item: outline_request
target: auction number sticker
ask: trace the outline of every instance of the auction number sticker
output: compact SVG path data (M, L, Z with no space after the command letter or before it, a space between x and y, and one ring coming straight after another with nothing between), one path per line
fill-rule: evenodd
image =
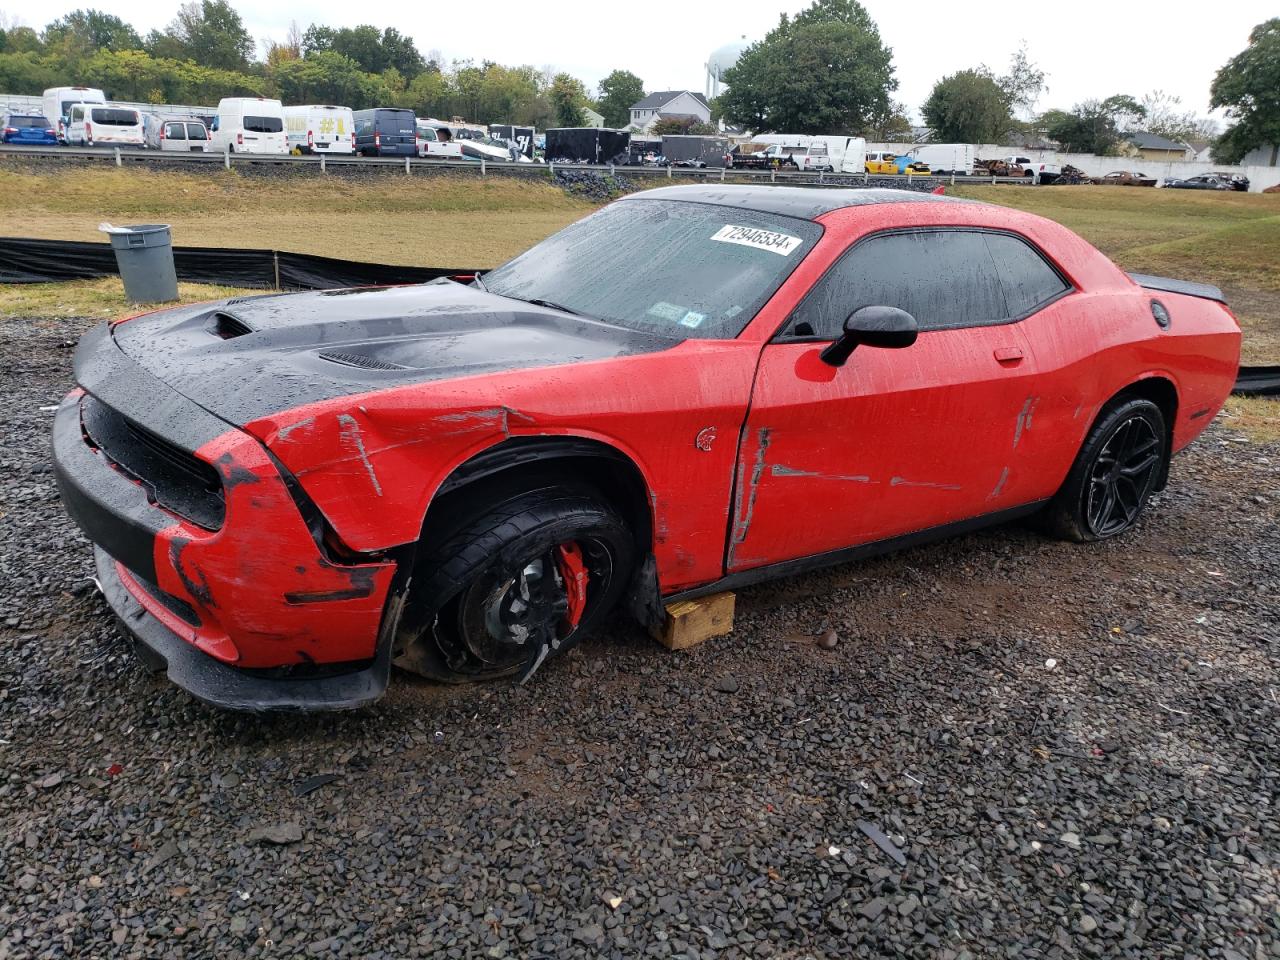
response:
M725 225L710 239L720 242L731 243L768 251L784 256L789 256L802 242L801 238L756 228L733 225Z

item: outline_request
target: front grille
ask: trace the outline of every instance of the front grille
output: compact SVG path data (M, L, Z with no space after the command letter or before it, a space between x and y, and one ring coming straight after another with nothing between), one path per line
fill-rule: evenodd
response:
M213 466L129 420L91 395L86 395L82 405L82 425L89 442L118 468L144 486L152 502L207 530L220 529L225 518L225 503L221 478Z

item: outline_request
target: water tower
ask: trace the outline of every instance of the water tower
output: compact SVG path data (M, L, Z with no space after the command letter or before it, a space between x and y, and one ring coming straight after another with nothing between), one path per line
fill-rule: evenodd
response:
M708 98L712 99L720 95L724 73L729 69L734 66L741 55L751 44L744 36L740 40L728 43L716 49L710 54L706 63L706 94Z

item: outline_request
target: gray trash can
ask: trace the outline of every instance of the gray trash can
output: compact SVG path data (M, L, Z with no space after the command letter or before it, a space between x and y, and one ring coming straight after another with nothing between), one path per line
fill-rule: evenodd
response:
M127 301L135 303L167 302L178 299L177 283L169 225L157 224L147 224L112 228L108 231L123 282Z

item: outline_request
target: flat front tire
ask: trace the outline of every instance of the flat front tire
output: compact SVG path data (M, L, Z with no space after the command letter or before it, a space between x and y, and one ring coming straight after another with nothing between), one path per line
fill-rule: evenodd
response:
M1169 456L1167 427L1163 413L1151 400L1130 397L1115 401L1104 408L1087 437L1065 482L1045 513L1049 531L1062 538L1078 542L1088 542L1108 539L1130 530L1138 521L1160 480Z
M546 658L575 644L598 623L620 599L631 577L636 550L633 535L625 522L603 499L586 488L553 487L518 494L454 526L438 545L421 545L396 647L396 665L431 678L450 683L490 679L522 672L527 675Z

